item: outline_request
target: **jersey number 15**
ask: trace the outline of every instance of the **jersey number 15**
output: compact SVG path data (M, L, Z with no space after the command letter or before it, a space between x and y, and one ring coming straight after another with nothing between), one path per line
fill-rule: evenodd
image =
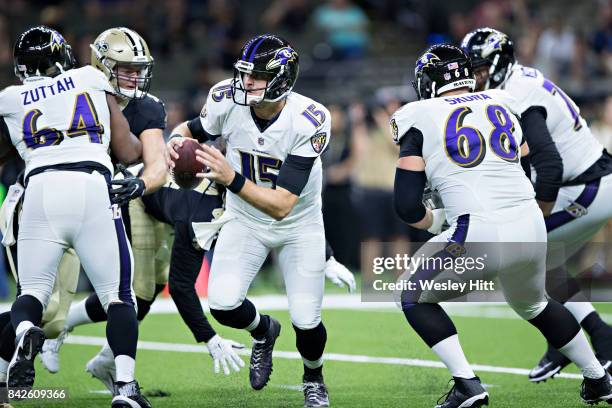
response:
M102 143L102 135L104 132L104 127L99 121L94 105L88 93L84 92L76 96L71 122L65 135L68 137L75 137L84 135L88 135L91 143ZM32 149L60 144L64 139L64 133L54 128L46 128L38 129L37 122L42 113L39 109L34 109L25 114L23 122L23 135L24 141L27 147Z
M449 116L446 122L445 133L445 148L448 158L457 165L467 168L475 167L481 163L486 153L486 144L482 133L476 128L462 125L465 117L473 111L469 107L463 106L454 110ZM490 149L502 160L512 162L518 162L519 158L518 146L513 134L514 130L514 124L505 108L499 105L488 105L486 109L486 115L493 128L489 136Z

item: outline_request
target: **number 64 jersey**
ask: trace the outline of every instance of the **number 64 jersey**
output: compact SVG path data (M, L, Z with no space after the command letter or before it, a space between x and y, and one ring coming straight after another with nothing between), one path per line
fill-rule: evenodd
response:
M289 215L281 221L276 221L271 217L247 203L229 191L226 200L227 213L239 215L254 223L272 224L277 227L313 222L321 218L322 167L319 155L324 151L330 140L331 117L329 112L324 106L304 96L292 91L287 97L285 105L281 112L262 129L250 107L233 103L231 79L220 82L212 88L200 116L203 128L209 135L220 135L226 141L226 157L234 170L258 185L270 188L275 188L279 172L288 155L316 158L306 185L302 191L298 201Z
M108 152L110 141L110 115L105 93L115 93L105 76L98 70L90 66L80 68L69 70L54 77L35 76L26 78L22 85L11 86L0 92L0 115L5 121L12 141L26 164L26 175L35 168L57 164L90 161L98 162L106 166L112 174L113 168Z
M431 187L439 192L445 207L448 222L452 225L458 216L464 214L487 221L496 221L496 212L526 204L535 197L535 193L520 164L520 146L522 142L522 131L516 113L516 102L507 92L500 90L488 90L483 92L471 93L429 99L410 103L399 109L392 117L390 123L392 133L396 142L409 149L411 155L422 156L426 164L425 171Z

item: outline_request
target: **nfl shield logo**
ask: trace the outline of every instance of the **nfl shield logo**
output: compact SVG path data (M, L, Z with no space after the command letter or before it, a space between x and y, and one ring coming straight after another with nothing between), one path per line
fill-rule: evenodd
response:
M264 144L264 139L263 137L259 137L258 140L258 144L261 146L265 145Z
M311 137L311 144L313 149L317 154L321 153L323 149L325 146L327 138L327 134L324 132L320 132L322 133L318 133Z
M449 73L445 73L444 75L444 79L448 81L449 79L450 81L451 75L450 73Z

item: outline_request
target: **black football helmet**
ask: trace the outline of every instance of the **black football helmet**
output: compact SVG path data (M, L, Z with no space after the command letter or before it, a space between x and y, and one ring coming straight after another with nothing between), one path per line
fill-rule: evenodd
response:
M234 102L241 105L256 105L262 102L276 102L287 96L293 89L299 73L299 59L298 54L289 42L275 35L265 34L250 39L243 47L239 58L234 65L234 78L232 84L232 94ZM249 91L264 91L262 95L253 95L246 91L243 81L243 74L253 75L257 79L266 79L266 88L252 89Z
M35 75L52 77L75 67L76 62L71 48L60 33L46 26L37 26L29 29L20 35L15 44L13 54L15 75L22 81L29 76Z
M471 58L473 67L489 66L489 77L485 85L484 89L496 88L503 84L510 74L512 67L515 62L514 47L513 43L507 35L497 30L490 28L479 28L467 34L462 41L461 47Z
M467 55L459 48L453 45L447 44L439 44L433 46L426 50L420 58L416 61L415 74L415 79L413 86L419 99L427 99L439 96L441 93L461 88L466 87L473 91L475 86L471 63Z

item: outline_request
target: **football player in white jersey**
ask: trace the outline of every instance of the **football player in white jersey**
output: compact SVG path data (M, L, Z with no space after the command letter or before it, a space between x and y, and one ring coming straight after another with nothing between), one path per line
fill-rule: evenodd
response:
M212 147L203 145L203 151L198 152L198 160L210 169L203 176L226 186L229 192L212 263L209 284L209 301L212 314L221 324L250 331L254 339L250 368L250 384L257 391L266 385L272 371L272 350L281 328L278 321L266 315L260 315L246 296L249 286L271 250L276 250L286 286L291 319L296 335L296 345L303 359L305 405L309 407L329 406L328 393L322 377L323 352L326 340L326 331L321 319L321 306L324 286L325 240L321 208L322 173L320 155L330 141L330 115L328 110L318 102L292 91L298 75L298 54L287 41L274 35L258 35L247 42L235 64L234 78L223 81L212 88L200 117L178 126L168 145L169 154L176 159L174 144L182 142L182 137L195 137L201 142L222 137L226 142L226 155Z
M11 310L11 318L16 334L17 348L8 367L6 382L11 386L32 387L34 380L34 359L44 342L44 333L38 326L52 291L59 262L64 252L70 247L74 248L108 315L107 338L115 356L118 394L112 401L112 407L150 407L149 403L141 394L134 376L136 347L138 332L132 284L132 256L118 206L111 203L110 184L113 167L109 153L109 146L118 160L128 163L138 160L142 154L142 144L129 132L129 127L114 98L114 90L106 78L91 66L72 70L75 64L70 47L57 31L39 25L21 34L14 47L15 74L23 81L23 85L9 87L0 94L0 115L13 143L26 163L25 176L25 195L18 236L18 268L20 293Z
M564 263L598 232L612 217L612 157L594 137L576 105L563 91L536 69L520 65L515 60L513 42L505 34L490 28L482 28L469 33L463 40L462 47L472 58L478 90L497 88L507 90L518 102L518 111L530 152L528 157L536 172L535 181L536 198L544 214L550 245L547 265L548 273L547 290L549 295L566 306L589 335L597 356L605 367L612 366L612 327L605 323L589 302L567 302L581 290L575 278L568 277ZM553 376L570 363L565 356L549 344L547 352L529 375L530 381L539 382Z
M534 198L534 192L519 163L522 140L522 133L515 113L515 102L506 92L497 90L471 93L475 85L470 60L460 48L450 45L436 45L427 50L417 62L415 72L415 89L420 100L406 105L396 112L391 119L391 130L400 147L395 182L395 209L403 220L415 227L439 234L445 217L450 225L449 229L429 241L420 251L429 252L433 246L439 248L428 255L445 261L463 257L473 257L484 248L487 275L497 275L508 303L519 315L540 330L545 337L580 367L584 376L581 397L591 403L612 398L612 387L609 376L596 358L579 326L569 311L553 300L547 301L544 290L546 230L542 214ZM453 376L454 385L437 407L448 408L478 407L488 403L488 394L470 367L460 345L455 326L437 302L443 299L441 293L425 290L405 290L401 296L401 307L410 325L445 364ZM425 263L411 272L410 280L418 283L444 278L463 279L462 273ZM425 208L422 202L424 189L427 181L439 192L445 208L432 211Z

